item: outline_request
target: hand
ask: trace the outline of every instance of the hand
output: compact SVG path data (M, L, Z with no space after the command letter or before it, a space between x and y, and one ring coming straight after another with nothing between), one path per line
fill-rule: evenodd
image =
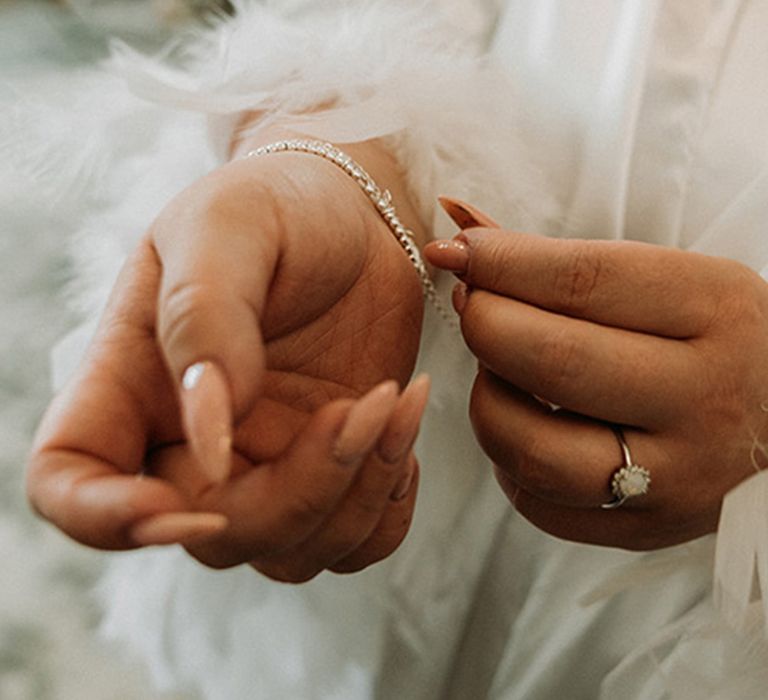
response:
M35 509L72 537L90 546L112 549L181 541L196 558L218 568L249 561L271 577L292 581L307 580L323 569L357 570L390 554L406 534L414 503L418 469L410 450L426 400L427 382L420 379L399 397L393 378L402 384L412 371L418 344L422 309L421 288L406 256L357 185L334 166L314 156L286 153L229 164L187 189L167 207L125 265L84 363L50 408L39 431L30 462L28 490ZM228 439L235 422L231 457Z
M495 463L498 480L517 510L542 529L561 538L631 549L654 549L686 541L716 530L721 500L727 491L754 472L754 446L765 424L765 402L768 397L768 285L755 273L734 261L631 242L557 240L499 230L462 202L443 203L459 224L486 227L465 229L453 242L430 243L425 252L434 265L457 272L463 281L453 296L466 342L481 363L471 399L471 419L481 445ZM627 500L619 509L603 510L600 505L611 500L611 476L622 462L620 447L609 424L621 425L635 462L650 470L652 480L648 494ZM554 413L546 401L563 408Z

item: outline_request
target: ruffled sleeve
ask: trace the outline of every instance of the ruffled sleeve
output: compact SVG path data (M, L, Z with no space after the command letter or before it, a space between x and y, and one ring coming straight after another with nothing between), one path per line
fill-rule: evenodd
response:
M260 1L238 0L234 18L217 20L213 27L170 49L164 56L148 58L118 44L112 63L135 95L160 104L208 114L214 142L224 159L229 137L245 111L260 113L259 127L277 121L304 134L338 143L356 142L383 136L404 165L408 183L425 222L433 223L435 195L442 193L465 197L482 206L486 203L510 226L533 226L547 205L542 186L515 126L519 103L506 73L491 66L486 57L499 10L497 0L402 0Z

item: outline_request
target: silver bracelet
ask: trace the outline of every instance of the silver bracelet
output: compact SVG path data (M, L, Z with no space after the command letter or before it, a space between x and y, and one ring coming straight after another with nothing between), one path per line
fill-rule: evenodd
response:
M292 151L316 155L330 161L354 179L372 202L408 257L419 277L424 295L448 322L455 326L455 321L438 297L436 288L430 277L420 252L415 242L413 232L403 225L398 216L392 201L391 193L387 190L381 190L365 169L347 154L329 143L318 140L288 139L261 146L246 153L244 159L281 152Z

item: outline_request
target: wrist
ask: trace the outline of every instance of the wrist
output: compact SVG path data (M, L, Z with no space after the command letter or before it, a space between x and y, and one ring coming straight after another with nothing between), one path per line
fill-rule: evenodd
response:
M337 146L364 168L381 189L389 190L398 215L404 226L412 232L416 245L421 249L431 238L427 231L427 227L421 222L407 192L404 175L397 160L379 139L362 142L341 144ZM248 153L268 144L282 140L311 138L276 125L241 136L247 127L239 129L232 143L231 155L233 160L242 159ZM333 170L347 178L335 164L327 161L320 167ZM352 196L364 196L362 192ZM320 161L324 159L309 155ZM370 204L372 210L375 214L374 206Z

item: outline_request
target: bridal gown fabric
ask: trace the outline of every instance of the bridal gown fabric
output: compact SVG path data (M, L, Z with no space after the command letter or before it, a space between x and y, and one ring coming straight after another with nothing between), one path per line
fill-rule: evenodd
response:
M540 0L412 2L242 2L234 19L222 22L173 55L175 68L119 48L110 77L100 76L80 111L98 167L87 195L92 203L76 245L80 307L95 315L125 254L167 199L226 157L226 143L243 110L261 110L309 135L341 143L383 136L405 168L415 201L438 235L450 236L455 230L433 204L438 193L467 198L510 228L561 236L639 240L736 258L762 273L768 270L768 0ZM124 641L149 664L160 687L185 690L210 700L362 700L683 699L768 697L768 655L760 604L735 591L745 579L751 587L754 552L732 541L718 553L723 579L721 597L745 619L739 632L724 624L713 598L714 536L653 553L634 553L560 541L540 532L517 515L494 482L488 460L475 444L465 408L476 365L457 333L433 313L426 322L419 367L433 375L434 389L417 450L424 472L413 529L398 553L354 577L325 574L300 587L272 583L245 566L220 573L205 569L178 549L157 549L116 556L102 584L106 635ZM63 341L53 359L58 382L70 371L92 324ZM739 516L744 493L729 501L729 535L751 533ZM334 108L317 116L312 108L331 104ZM101 105L95 118L87 102Z

